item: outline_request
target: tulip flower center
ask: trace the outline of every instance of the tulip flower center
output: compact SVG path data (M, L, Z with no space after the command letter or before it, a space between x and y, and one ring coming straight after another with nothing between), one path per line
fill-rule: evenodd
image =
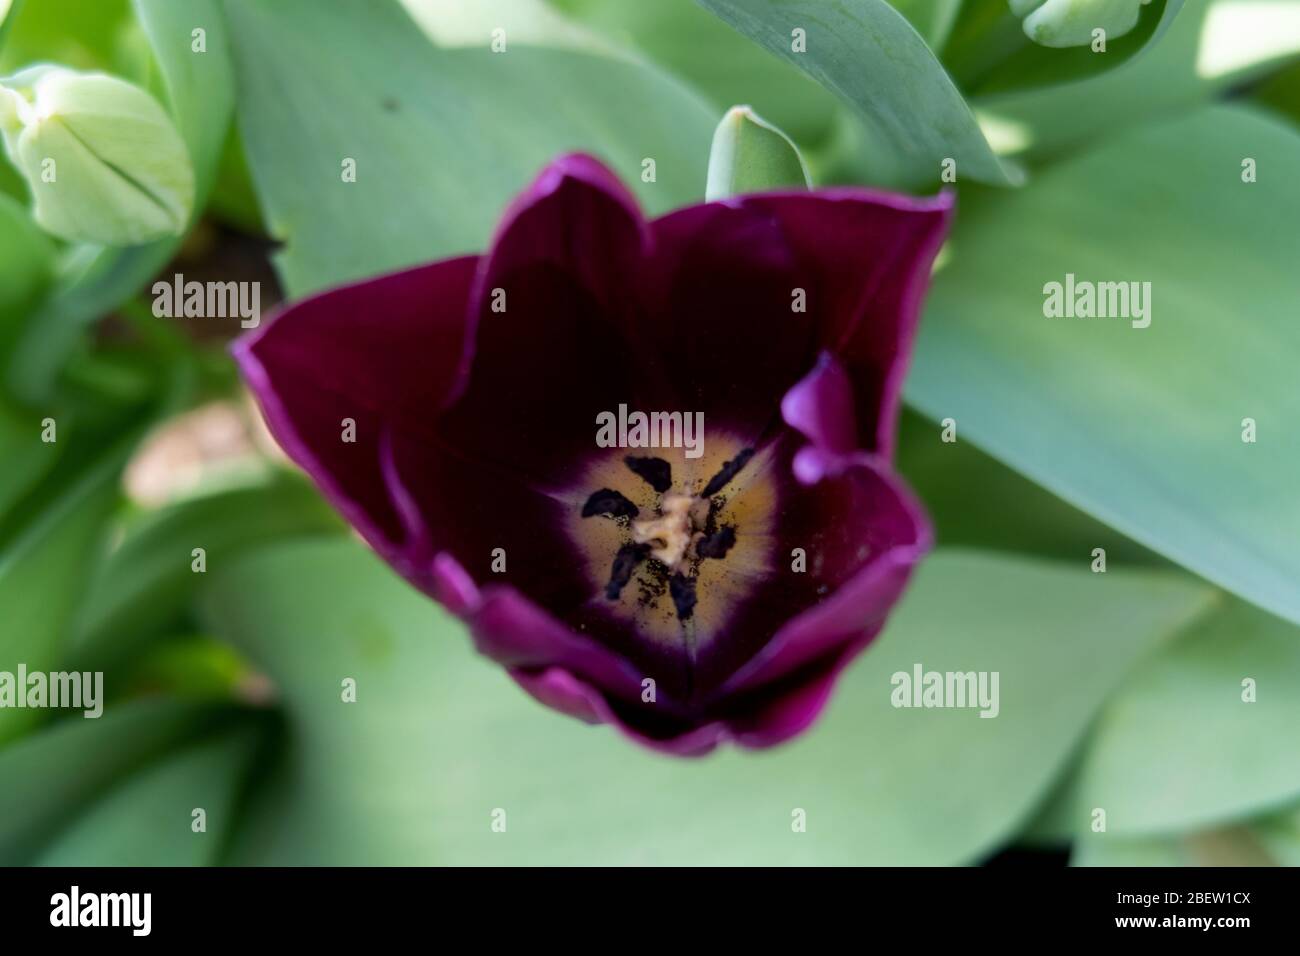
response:
M652 640L684 642L691 649L720 629L730 611L769 570L770 530L776 499L769 457L723 434L705 441L706 455L690 460L677 451L671 461L666 456L613 453L598 460L588 471L586 491L575 491L574 500L581 502L570 525L571 536L584 556L597 599Z

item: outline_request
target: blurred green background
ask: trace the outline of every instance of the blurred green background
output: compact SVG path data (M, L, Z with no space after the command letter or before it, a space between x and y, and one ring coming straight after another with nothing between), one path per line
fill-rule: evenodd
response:
M103 670L109 704L100 720L52 710L0 710L0 864L978 863L1006 850L1042 850L1017 860L1105 864L1300 864L1300 286L1300 4L1294 0L1154 0L1104 52L1036 45L1003 0L60 0L0 0L0 77L39 60L116 74L153 91L173 116L194 161L199 202L186 235L131 248L58 241L36 228L23 178L0 162L0 670ZM938 266L907 388L899 464L933 513L940 542L881 638L846 674L824 718L808 735L773 751L670 760L542 708L472 650L461 626L374 558L272 446L224 351L238 320L154 318L148 289L158 276L262 282L262 308L349 280L483 247L505 203L556 152L590 150L620 172L652 215L703 198L712 129L730 105L747 103L796 142L818 185L851 182L924 193L940 188L944 159L955 160L958 221ZM893 709L888 676L919 661L931 669L1000 671L1001 714ZM1044 319L1041 287L1065 276L1153 283L1153 324ZM357 182L340 184L340 158L356 159Z

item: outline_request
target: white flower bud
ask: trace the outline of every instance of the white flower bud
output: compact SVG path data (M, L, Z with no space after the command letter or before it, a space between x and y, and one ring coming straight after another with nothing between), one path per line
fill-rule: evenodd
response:
M194 174L187 148L166 111L149 93L127 82L100 73L80 73L57 66L37 66L0 82L0 126L9 158L28 183L34 201L34 219L44 230L63 239L129 246L184 232L194 202Z

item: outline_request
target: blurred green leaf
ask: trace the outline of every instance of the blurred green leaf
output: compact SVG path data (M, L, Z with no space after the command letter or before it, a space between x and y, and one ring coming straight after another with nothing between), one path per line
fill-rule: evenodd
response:
M8 515L19 500L28 493L37 481L54 467L63 445L41 442L41 418L19 409L0 398L0 461L4 461L4 467L0 469L0 515Z
M1016 185L1020 177L995 156L964 99L937 59L904 16L883 0L841 0L833 5L811 0L698 0L703 5L757 43L800 68L860 110L895 152L921 168L932 169L937 179L943 158L955 158L964 178L1003 185Z
M941 53L954 26L963 4L963 0L889 0L890 4L906 17L936 55Z
M715 130L710 153L705 199L711 201L749 192L757 192L785 188L811 188L812 182L806 166L796 146L783 132L761 118L748 107L736 106L726 113Z
M595 152L633 186L646 206L656 214L700 197L714 117L688 90L645 66L575 52L522 46L497 55L487 49L434 49L393 0L320 5L309 0L226 0L241 85L240 122L251 166L272 234L287 242L277 261L292 296L419 262L482 249L507 202L557 153L578 149ZM642 182L644 160L654 160L656 182ZM346 160L355 160L356 182L344 182ZM356 68L338 70L345 60Z
M446 47L473 46L487 47L492 41L495 30L503 31L502 37L508 48L510 44L533 45L566 48L602 53L617 53L617 49L596 33L564 17L544 0L476 0L471 5L459 0L398 0L408 13L435 44Z
M1122 836L1172 833L1241 820L1300 798L1300 629L1233 600L1200 621L1188 633L1143 666L1105 708L1088 745L1079 782L1079 807L1105 807L1109 833ZM1254 682L1257 700L1244 703L1244 680Z
M1300 4L1247 0L1198 0L1185 6L1162 37L1146 54L1120 69L1075 82L1007 94L976 97L975 108L998 151L1040 158L1061 154L1075 148L1093 148L1098 142L1121 134L1137 124L1181 113L1259 76L1300 51Z
M156 698L106 710L98 720L73 716L0 749L0 861L0 866L26 864L43 843L62 827L79 807L103 793L111 784L170 747L214 725L231 715L231 710Z
M117 47L123 33L129 26L129 0L21 0L4 19L4 45L0 49L0 75L6 75L37 61L55 62L79 69L111 69L115 66Z
M846 675L825 719L797 743L761 753L724 752L701 760L674 760L643 752L607 727L592 728L539 707L493 665L473 655L461 627L350 539L326 543L287 543L251 555L213 577L202 602L204 620L262 667L280 688L288 713L290 750L233 852L236 863L338 863L950 863L972 861L1008 837L1037 803L1104 698L1136 660L1203 608L1207 591L1176 576L1115 571L1104 576L972 553L943 553L929 560L882 638ZM928 669L1000 671L1000 715L982 720L974 710L893 709L891 674L918 661ZM794 808L807 811L807 833L791 833ZM506 810L507 833L492 833L492 813ZM356 703L341 702L345 678L356 680Z
M937 275L907 386L908 401L934 419L954 417L962 434L1005 463L1106 524L1233 592L1293 621L1300 621L1300 446L1289 437L1300 409L1295 370L1300 361L1300 328L1292 320L1294 257L1300 225L1300 197L1283 171L1300 166L1300 135L1286 126L1241 109L1218 107L1113 140L1101 148L1044 171L1029 188L1013 195L966 193L948 261ZM1134 329L1128 319L1045 318L1045 283L1064 281L1068 273L1087 281L1151 281L1151 325ZM1242 182L1242 156L1256 158L1261 172L1258 183ZM1258 424L1258 442L1242 442L1245 418ZM1044 223L1064 224L1045 242Z
M1004 550L1064 560L1080 567L1090 567L1094 548L1104 548L1108 564L1158 565L1168 562L1027 479L971 444L958 427L955 442L943 442L943 424L930 422L906 409L901 418L896 467L923 501L933 521L940 546Z
M1094 52L1091 44L1057 49L1032 42L1007 0L968 0L944 50L943 62L969 97L1053 87L1112 73L1133 64L1157 48L1181 11L1184 0L1153 0L1140 8L1138 26L1121 36L1107 36L1105 52Z
M286 536L342 531L343 524L309 484L298 476L279 471L252 485L187 500L151 513L131 530L87 588L86 608L74 653L80 668L108 671L182 616L204 577L192 570L194 548L204 548L207 573L215 571L246 549Z
M1253 96L1256 101L1287 117L1295 124L1300 125L1300 60L1278 72L1259 85L1253 92Z
M807 75L744 37L691 0L552 0L552 4L615 41L627 43L675 75L686 80L707 97L718 111L737 103L748 103L806 148L827 140L840 107L836 98Z
M1179 837L1129 838L1103 833L1088 832L1080 838L1071 859L1071 865L1094 867L1205 867L1223 866L1243 867L1276 865L1276 861L1258 836L1248 829L1236 827L1184 835Z
M43 849L33 865L81 867L129 866L207 866L219 862L224 845L236 825L237 799L260 739L255 727L244 725L160 758L100 796ZM193 832L194 810L202 809L205 832Z
M0 355L5 354L11 345L18 321L45 290L52 279L55 259L54 245L46 235L35 226L27 210L10 196L0 194Z
M1300 866L1300 807L1294 807L1280 813L1269 815L1254 822L1251 827L1254 834L1270 855L1281 865L1295 867Z
M4 615L0 630L0 669L13 673L21 663L29 672L55 670L70 637L87 579L99 558L99 548L109 513L117 498L117 471L112 462L105 462L87 475L35 519L0 551L0 605ZM0 743L13 738L49 715L46 710L0 708Z

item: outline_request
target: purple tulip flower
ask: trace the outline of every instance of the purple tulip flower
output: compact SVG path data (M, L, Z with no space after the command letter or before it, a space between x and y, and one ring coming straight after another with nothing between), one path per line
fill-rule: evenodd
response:
M590 722L611 722L641 743L677 755L705 753L727 739L747 747L766 747L801 733L822 710L839 671L876 636L932 538L926 515L890 467L900 392L924 290L951 214L950 196L915 199L852 188L750 195L682 209L648 223L616 176L590 156L569 155L552 162L509 208L487 254L437 262L319 294L289 307L234 346L235 356L278 440L387 563L466 622L478 648L542 703Z

